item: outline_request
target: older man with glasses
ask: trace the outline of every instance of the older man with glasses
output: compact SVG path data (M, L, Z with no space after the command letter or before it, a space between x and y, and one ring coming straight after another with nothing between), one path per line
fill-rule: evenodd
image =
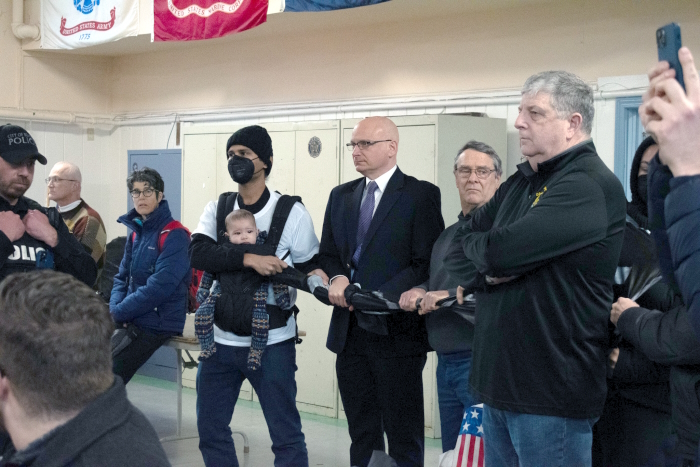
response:
M56 206L69 230L91 256L97 265L98 271L98 280L104 266L106 241L107 237L105 226L99 214L93 209L81 198L82 178L79 167L69 162L61 161L54 165L49 176L45 180L48 190L48 198L56 203Z
M472 306L469 314L463 314L447 309L439 309L439 301L455 294L460 282L476 274L476 270L472 263L464 260L460 248L453 248L452 241L459 228L468 224L474 211L489 201L493 196L500 184L502 169L501 159L492 147L484 143L472 140L465 144L458 153L454 163L455 182L459 193L461 208L457 221L440 235L433 248L430 263L430 279L402 294L399 304L405 311L415 311L426 316L426 324L430 345L437 352L438 364L436 373L443 453L454 449L458 438L465 410L479 401L470 393L468 384L472 358L472 345L474 337L473 309L474 301L471 295L469 302ZM445 267L445 262L455 255L459 256L459 261L463 266L462 274L450 274Z
M110 300L110 312L118 330L113 339L113 370L127 384L136 372L164 342L174 335L182 334L185 322L187 299L191 276L188 256L189 232L179 222L174 221L164 196L164 183L158 171L145 167L132 173L127 180L127 186L134 203L134 208L117 220L129 229L123 258L115 278Z

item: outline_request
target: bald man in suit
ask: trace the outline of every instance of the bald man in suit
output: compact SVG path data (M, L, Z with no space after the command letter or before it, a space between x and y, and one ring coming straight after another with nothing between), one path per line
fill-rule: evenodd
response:
M401 294L428 279L430 257L433 244L444 228L440 205L440 190L432 184L404 174L396 165L399 137L397 126L387 117L371 117L360 121L354 129L348 147L352 152L355 168L363 177L336 187L332 192L326 210L319 254L322 267L331 279L329 298L334 307L326 346L337 355L336 369L341 396L347 417L352 444L350 450L351 466L367 466L374 450L384 450L384 432L388 438L389 454L401 466L422 466L424 454L424 422L422 372L429 346L423 317L415 313L400 313L380 316L353 309L345 300L344 291L350 283L357 283L364 289L381 291L387 299L398 301Z

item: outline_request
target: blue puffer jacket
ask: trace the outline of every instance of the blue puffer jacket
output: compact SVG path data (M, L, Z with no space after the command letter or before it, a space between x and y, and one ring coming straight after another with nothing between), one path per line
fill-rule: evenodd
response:
M110 302L110 311L115 322L120 323L133 323L137 326L158 333L182 333L185 321L188 290L191 278L188 254L189 234L183 229L172 230L167 236L160 254L158 250L159 236L164 227L173 219L166 200L162 200L156 210L141 225L134 220L141 217L134 209L117 220L128 227L127 243L118 273L115 277ZM132 244L132 232L136 233Z

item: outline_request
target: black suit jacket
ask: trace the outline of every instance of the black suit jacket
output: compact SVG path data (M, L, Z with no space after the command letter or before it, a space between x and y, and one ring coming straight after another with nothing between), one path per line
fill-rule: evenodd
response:
M428 279L431 250L435 241L444 229L439 188L432 184L403 174L398 168L390 179L378 205L364 240L363 250L352 282L360 284L363 289L382 291L387 299L398 301L401 294ZM329 277L344 275L349 278L351 273L351 260L355 250L359 213L365 182L365 177L337 186L331 193L325 215L318 261ZM369 343L383 356L418 355L429 350L424 319L416 313L403 312L381 317L355 312L357 322L365 329L384 327L388 335L372 334ZM335 306L326 345L332 352L339 353L344 349L353 311Z

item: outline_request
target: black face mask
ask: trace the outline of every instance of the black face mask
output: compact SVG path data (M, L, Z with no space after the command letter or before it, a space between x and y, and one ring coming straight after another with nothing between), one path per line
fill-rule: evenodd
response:
M246 184L251 180L255 172L254 171L255 167L253 161L244 157L238 156L232 156L228 162L228 170L231 177L237 184Z
M647 196L647 175L638 175L637 190L638 195L645 205L648 203Z

